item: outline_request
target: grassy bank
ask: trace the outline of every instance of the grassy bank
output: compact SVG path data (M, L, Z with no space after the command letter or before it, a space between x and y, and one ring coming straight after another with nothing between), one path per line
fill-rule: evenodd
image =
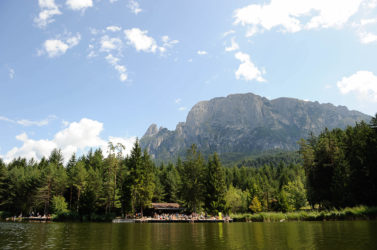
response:
M316 210L308 211L300 211L283 213L281 212L264 212L252 214L248 213L242 214L234 214L230 216L235 220L233 221L246 222L269 222L292 221L312 221L335 220L344 220L367 219L377 219L377 207L357 206L358 207L346 208L339 210L334 209L332 210L324 210L320 211Z

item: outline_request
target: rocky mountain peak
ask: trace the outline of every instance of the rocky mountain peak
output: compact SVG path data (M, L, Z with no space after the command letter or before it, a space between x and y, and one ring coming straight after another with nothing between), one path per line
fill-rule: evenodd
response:
M351 111L343 106L335 106L329 103L323 104L291 98L279 98L272 100L250 93L244 94L233 94L226 97L220 97L205 101L197 102L189 112L185 122L179 123L173 132L166 129L157 129L157 124L152 124L140 141L141 146L147 150L158 159L171 160L184 153L192 144L196 144L203 153L212 153L216 151L220 154L248 154L273 149L294 150L298 148L297 141L308 136L310 132L317 134L326 128L343 128L348 125L352 125L362 120L369 121L371 117L357 111Z

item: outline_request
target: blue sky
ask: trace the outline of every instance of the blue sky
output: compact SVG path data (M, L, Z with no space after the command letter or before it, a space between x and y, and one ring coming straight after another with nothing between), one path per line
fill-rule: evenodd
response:
M280 0L266 1L226 0L188 1L154 0L4 0L0 3L0 124L0 156L7 161L18 156L39 158L48 154L55 146L61 148L66 158L73 153L81 153L92 147L106 148L107 141L122 142L129 151L136 137L141 137L151 123L155 123L173 130L178 122L184 121L190 108L199 101L230 94L251 92L269 98L288 97L346 106L374 116L377 111L377 0Z

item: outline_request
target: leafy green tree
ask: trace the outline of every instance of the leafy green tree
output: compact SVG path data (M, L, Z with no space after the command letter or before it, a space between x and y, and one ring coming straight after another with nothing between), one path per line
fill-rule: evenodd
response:
M229 212L235 213L244 212L247 210L247 192L243 191L232 186L230 186L225 196L226 204L226 210Z
M254 196L250 205L249 208L253 213L261 212L262 210L262 205L257 196Z
M289 205L289 207L296 208L294 209L299 210L300 208L305 206L307 202L306 197L306 191L302 182L300 178L293 182L288 182L288 184L283 187L283 189L287 196L287 201Z
M63 196L53 196L52 201L52 208L54 213L58 215L61 214L68 212L68 208L67 210L68 205Z
M281 191L278 196L278 200L277 203L278 207L278 211L287 212L292 211L293 209L293 207L289 204L287 194L284 190L281 190Z

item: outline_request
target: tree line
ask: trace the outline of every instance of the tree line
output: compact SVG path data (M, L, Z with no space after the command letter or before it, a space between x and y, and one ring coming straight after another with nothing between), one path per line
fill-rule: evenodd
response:
M0 210L12 215L25 214L69 214L81 218L85 216L93 220L102 216L110 217L143 212L154 202L176 202L182 205L187 213L204 211L215 216L218 212L231 213L244 213L266 211L294 211L308 206L324 208L341 207L357 205L377 205L377 119L373 118L370 124L362 122L345 129L324 130L319 136L311 135L309 139L300 141L300 153L303 159L302 163L272 160L267 164L255 166L240 166L236 163L231 167L223 167L216 152L205 159L195 145L188 149L185 157L174 163L156 165L146 150L142 151L137 140L129 155L123 157L124 146L120 144L114 145L110 142L107 156L99 149L77 158L74 154L65 165L60 149L53 150L48 158L43 158L38 162L32 159L18 158L6 164L0 158Z
M48 158L43 158L38 162L32 159L28 161L24 158L18 158L7 164L0 160L0 211L6 211L12 215L29 214L71 213L79 216L114 215L122 215L140 212L149 207L151 202L176 202L180 204L189 212L199 212L204 211L210 214L216 214L220 212L244 212L270 210L284 211L301 207L306 204L303 168L299 165L286 165L282 163L277 167L266 165L260 168L232 167L223 168L216 152L206 160L194 145L188 150L185 158L174 163L155 165L147 151L142 151L137 140L129 156L122 157L123 146L119 144L115 145L109 143L109 153L106 158L101 150L90 151L77 159L74 154L65 165L60 150L53 150Z
M371 119L369 124L364 122L358 123L353 127L350 126L343 130L337 129L330 131L326 129L318 136L312 136L307 140L301 140L300 145L300 152L304 161L303 165L305 169L307 178L307 194L308 200L311 205L317 204L325 208L338 208L347 206L364 205L372 206L377 205L377 115Z

